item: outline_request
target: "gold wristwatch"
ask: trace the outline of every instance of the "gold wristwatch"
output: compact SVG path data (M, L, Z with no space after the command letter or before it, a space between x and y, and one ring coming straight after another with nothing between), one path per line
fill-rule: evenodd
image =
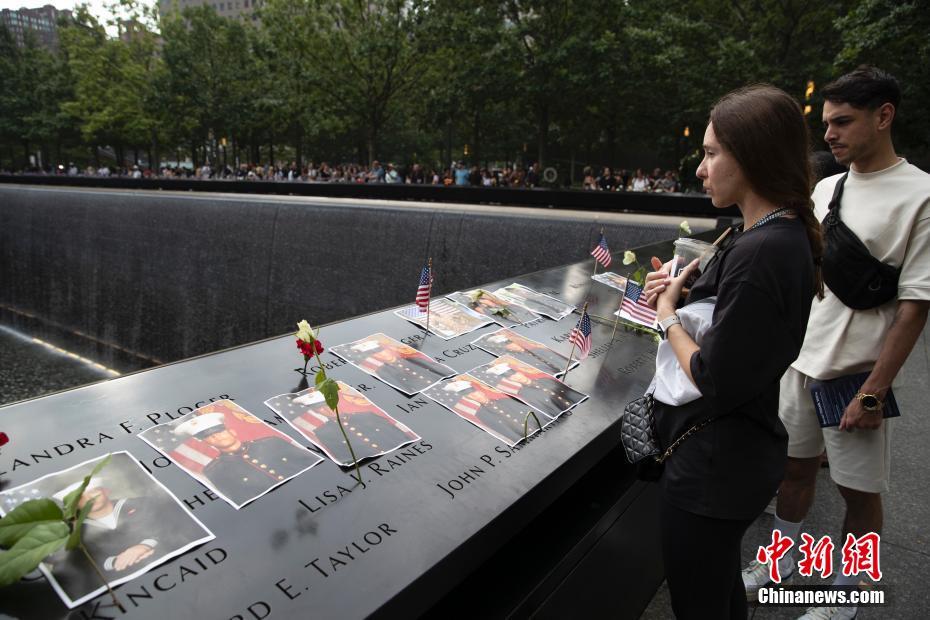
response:
M854 396L861 404L864 410L871 413L881 411L884 405L877 395L859 392Z

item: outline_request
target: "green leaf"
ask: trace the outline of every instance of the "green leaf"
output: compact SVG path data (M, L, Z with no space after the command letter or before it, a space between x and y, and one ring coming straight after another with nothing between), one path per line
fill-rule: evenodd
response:
M99 462L94 468L89 475L85 477L81 485L74 491L65 496L63 503L64 505L64 518L69 521L75 518L78 511L77 505L80 498L86 489L91 479L100 472L105 465L110 461L111 455L109 454Z
M328 407L334 411L338 405L339 397L338 395L339 387L337 383L331 379L326 379L323 383L319 385L319 390L323 393Z
M39 524L35 526L8 551L0 552L0 587L14 583L27 574L35 570L44 559L64 546L69 536L68 526L63 522Z
M44 498L24 502L15 508L0 520L0 547L8 548L13 546L27 533L33 528L44 523L62 522L63 514L61 508L51 499Z
M82 530L82 525L93 506L93 503L86 503L84 506L79 512L76 519L72 525L70 534L67 542L66 549L70 551L78 547L81 542Z
M325 374L325 371L321 369L320 371L316 373L315 378L315 384L318 388L327 378Z

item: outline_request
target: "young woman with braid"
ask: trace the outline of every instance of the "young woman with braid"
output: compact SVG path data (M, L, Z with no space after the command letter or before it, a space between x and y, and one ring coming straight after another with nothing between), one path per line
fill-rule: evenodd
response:
M645 290L681 368L702 394L699 399L676 407L656 401L657 431L663 446L668 446L689 430L712 418L683 441L667 460L659 482L662 490L660 522L665 568L673 609L678 618L746 618L747 604L741 573L741 540L746 529L765 508L783 477L786 459L787 434L778 416L779 380L801 350L813 296L823 291L819 265L823 249L820 226L812 211L808 129L797 101L773 86L759 85L733 91L714 104L704 138L704 158L697 172L715 207L739 206L744 227L708 265L689 291L685 305L716 296L712 321L698 346L676 319L684 284L698 267L695 260L678 277L670 277L670 263L648 275Z

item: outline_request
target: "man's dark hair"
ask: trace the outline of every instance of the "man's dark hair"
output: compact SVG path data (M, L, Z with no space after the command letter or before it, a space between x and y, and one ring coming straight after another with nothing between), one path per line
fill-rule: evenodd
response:
M856 108L873 110L887 103L891 103L897 109L899 105L901 96L900 87L896 78L889 73L873 66L863 65L855 70L840 77L827 85L822 92L824 99L834 103L847 103Z

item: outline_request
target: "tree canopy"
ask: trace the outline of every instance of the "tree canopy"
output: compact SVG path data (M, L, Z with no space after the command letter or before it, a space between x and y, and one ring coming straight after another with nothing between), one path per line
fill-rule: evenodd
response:
M820 145L820 86L861 63L875 64L897 75L905 97L898 118L896 144L913 159L926 162L930 151L930 84L922 73L930 60L930 12L927 0L827 0L815 4L802 0L494 0L266 0L253 21L222 18L209 6L190 7L159 17L135 0L120 0L122 36L113 38L84 8L59 26L60 44L56 51L39 47L29 36L22 47L0 26L0 168L21 169L33 160L46 166L73 161L98 164L101 157L118 165L190 159L194 164L280 161L418 161L445 166L455 159L476 162L538 161L544 165L601 165L635 167L653 162L675 168L698 148L708 109L724 92L747 83L768 82L784 89L812 108L809 116L815 146Z

